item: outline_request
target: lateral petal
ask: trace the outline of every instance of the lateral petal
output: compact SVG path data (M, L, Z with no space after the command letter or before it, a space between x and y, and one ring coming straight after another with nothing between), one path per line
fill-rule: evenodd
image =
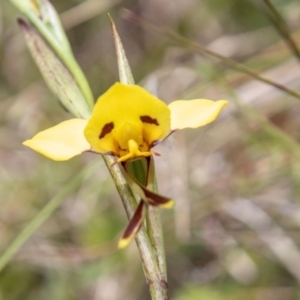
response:
M22 143L27 146L49 158L56 161L62 161L67 160L75 156L80 154L85 151L91 149L91 147L84 137L83 131L88 121L81 119L72 119L63 122L55 126L40 132L31 139Z
M197 99L193 100L178 100L171 103L168 106L171 112L171 130L175 130L187 128L196 128L207 124L213 121L217 118L223 107L227 105L229 101L223 100L214 101L205 99Z

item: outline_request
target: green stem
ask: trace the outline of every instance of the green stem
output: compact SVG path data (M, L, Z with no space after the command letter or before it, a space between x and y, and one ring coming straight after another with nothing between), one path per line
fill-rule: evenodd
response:
M164 243L163 237L162 224L160 214L160 208L154 207L150 205L148 208L146 222L147 220L147 232L152 246L154 251L156 262L158 266L160 281L164 287L166 294L168 289L167 278L166 261ZM156 182L155 170L154 161L153 157L150 157L150 163L148 167L145 158L138 159L130 162L127 167L128 172L141 184L146 186L150 190L154 191L158 194L158 190Z
M167 277L167 272L166 261L164 241L163 235L162 224L161 220L160 209L155 207L150 206L149 208L147 221L148 227L148 233L152 242L153 247L155 250L159 269L162 280L166 286L166 290L168 288ZM157 183L155 173L155 166L153 156L150 159L150 164L148 172L148 177L147 188L155 192L159 192L158 191Z
M136 237L136 241L139 251L142 262L143 269L146 277L149 288L150 293L152 300L169 300L168 291L166 283L161 276L157 263L157 253L153 249L148 235L146 230L143 226ZM125 210L129 219L133 216L135 210L137 205L136 200L127 182L124 178L118 166L116 164L113 168L112 165L115 161L113 157L104 155L103 158L109 170L114 181L118 191L121 197Z
M152 242L152 245L155 250L159 270L161 279L161 281L164 285L164 287L167 291L168 287L167 274L166 260L164 242L162 227L161 217L160 213L160 209L152 206L150 206L148 212L147 225L148 223L148 233ZM157 192L157 190L153 191Z
M61 204L65 200L66 196L76 189L82 180L86 176L90 176L99 165L100 164L95 163L85 168L66 185L58 194L47 203L44 207L28 224L16 237L9 245L0 257L0 273L12 258L35 231L46 221Z

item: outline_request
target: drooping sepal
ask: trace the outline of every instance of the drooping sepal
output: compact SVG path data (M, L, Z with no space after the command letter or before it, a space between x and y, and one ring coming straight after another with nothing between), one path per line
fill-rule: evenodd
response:
M136 235L141 227L147 210L147 205L144 201L140 201L139 205L138 205L134 214L126 228L120 240L119 239L118 248L120 249L125 248L132 240Z
M127 164L131 162L120 163L120 168L124 176L127 180L133 191L137 194L147 203L153 206L164 208L172 208L174 204L174 202L171 198L163 196L152 191L148 189L134 178L130 173L128 170Z

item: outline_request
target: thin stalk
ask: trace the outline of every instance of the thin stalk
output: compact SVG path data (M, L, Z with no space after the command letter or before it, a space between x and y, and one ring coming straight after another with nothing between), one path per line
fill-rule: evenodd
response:
M146 216L147 228L148 235L156 257L156 262L158 266L160 274L160 279L167 289L167 280L166 261L164 245L162 226L161 222L160 213L160 208L149 205L147 205L147 212ZM155 172L154 161L153 157L146 158L148 159L143 158L132 161L127 166L127 171L141 184L147 187L147 189L158 193L158 188L157 188Z
M146 277L149 288L150 293L152 300L168 300L168 291L166 287L165 282L161 280L160 272L156 263L156 254L153 250L146 230L143 226L135 238L137 244L142 262L143 269ZM117 165L110 167L115 162L114 158L109 156L102 156L109 170L114 181L118 191L120 195L126 212L129 219L132 217L137 205L136 200L127 182L124 178L122 174Z
M263 0L269 11L268 15L271 21L272 22L279 33L283 38L290 49L291 51L298 60L300 63L300 51L296 43L292 37L290 30L287 24L284 19L275 6L270 0Z
M25 227L14 239L0 256L0 273L19 250L22 246L34 233L54 212L63 202L67 196L79 186L83 178L91 176L95 169L99 167L99 164L93 163L92 165L85 168L63 187L61 191L44 206L39 212Z
M166 260L164 242L163 234L161 217L159 208L150 206L149 208L147 221L148 227L148 233L156 253L157 261L162 281L166 286L166 290L168 288L167 273ZM151 156L150 163L148 173L149 178L148 179L147 188L154 191L154 192L158 192L157 181L156 181L154 160Z
M151 240L153 248L155 249L156 256L161 280L160 280L163 287L166 291L168 288L167 272L166 259L164 244L164 241L162 227L161 217L160 213L160 209L152 206L150 206L148 210L147 222L148 228L148 234ZM157 189L152 191L157 192Z
M135 23L139 24L148 30L161 36L164 36L177 43L187 48L206 56L216 58L220 60L223 64L237 71L241 72L250 76L258 80L268 84L291 95L300 100L300 93L294 90L288 88L263 76L258 74L254 71L243 65L229 58L227 58L217 53L207 49L201 46L197 43L190 40L180 35L173 31L166 28L156 26L154 23L141 17L130 11L124 9L123 17L128 20Z

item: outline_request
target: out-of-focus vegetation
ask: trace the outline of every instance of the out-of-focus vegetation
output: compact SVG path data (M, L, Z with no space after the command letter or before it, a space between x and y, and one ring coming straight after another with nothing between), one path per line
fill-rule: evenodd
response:
M229 69L216 60L210 60L167 39L121 18L122 8L126 8L154 22L160 27L164 26L225 56L243 63L272 80L296 90L300 88L300 64L283 41L265 12L263 1L239 0L161 0L142 1L52 0L53 4L60 14L76 56L92 87L95 98L106 90L118 77L113 41L107 11L113 16L124 44L136 81L167 102L175 99L204 98L230 100L230 106L224 110L218 121L204 129L176 133L156 149L163 154L156 161L160 192L175 197L177 207L172 211L163 211L163 218L171 298L177 300L221 300L227 299L280 300L299 299L300 267L300 172L299 153L300 101L250 77ZM20 144L38 132L70 117L47 88L29 54L15 19L20 15L9 1L1 1L0 28L0 220L0 248L1 254L20 231L53 197L70 184L77 173L89 165L98 164L92 175L87 175L60 207L31 237L0 275L0 299L10 300L27 299L60 300L91 299L95 300L126 299L148 299L148 294L135 244L122 251L117 250L117 241L127 221L121 202L108 172L101 160L90 153L63 163L50 161ZM273 1L287 23L300 46L300 3L296 0Z

